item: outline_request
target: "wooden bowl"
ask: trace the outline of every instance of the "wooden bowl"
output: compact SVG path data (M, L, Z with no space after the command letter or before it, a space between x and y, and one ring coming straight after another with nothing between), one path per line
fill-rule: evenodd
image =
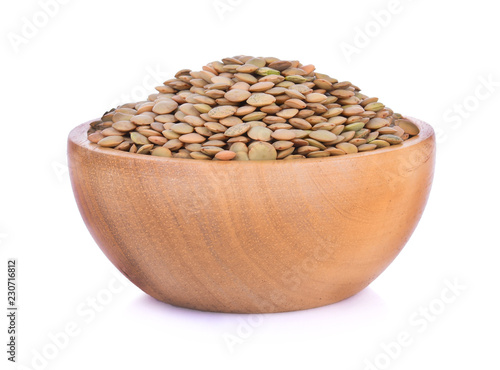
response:
M209 311L244 313L279 312L306 309L334 303L356 294L372 282L394 259L408 240L422 215L432 183L435 158L435 137L432 128L424 122L410 118L421 130L421 134L398 146L345 156L297 160L230 162L166 158L127 153L99 147L86 139L89 122L76 127L70 134L68 141L69 168L74 193L82 216L94 239L113 264L138 287L156 299L178 306Z

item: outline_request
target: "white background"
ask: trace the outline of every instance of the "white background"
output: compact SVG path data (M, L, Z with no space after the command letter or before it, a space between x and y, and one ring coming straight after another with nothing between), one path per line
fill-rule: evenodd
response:
M272 369L368 369L367 361L386 369L498 369L497 352L500 344L498 242L500 194L498 137L499 129L500 66L498 9L492 0L463 1L401 0L395 9L388 0L364 1L294 1L254 0L188 1L72 0L43 16L40 1L3 1L0 10L1 43L1 139L0 296L6 296L6 260L14 256L19 262L19 306L18 369L25 369ZM367 95L375 95L394 110L430 122L440 134L434 186L424 216L410 241L396 260L372 285L351 299L329 306L301 312L255 316L206 313L173 307L151 299L130 283L119 283L116 271L89 235L74 202L66 166L66 138L72 127L98 116L119 102L152 90L152 80L159 84L184 67L198 70L207 62L238 54L273 56L316 64L317 70L359 85ZM7 368L6 299L0 298L0 368ZM447 291L447 304L440 298L448 283L462 286L454 293ZM406 332L408 338L401 350L393 343ZM347 43L358 49L348 56L341 47ZM35 30L25 27L26 20L38 23ZM93 297L98 299L98 311L88 304ZM233 347L224 338L240 338ZM64 340L68 326L74 336ZM51 358L42 363L39 354ZM421 310L430 310L425 320ZM370 33L366 40L358 32Z

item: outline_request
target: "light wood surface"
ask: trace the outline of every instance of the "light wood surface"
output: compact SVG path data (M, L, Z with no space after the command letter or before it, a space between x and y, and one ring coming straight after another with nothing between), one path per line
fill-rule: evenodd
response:
M435 141L433 129L424 122L410 118L421 130L421 134L398 146L345 156L284 161L268 161L228 162L165 158L126 153L112 149L100 148L86 139L89 122L76 127L68 137L68 156L73 190L83 219L100 248L118 269L143 291L159 300L175 305L201 310L242 313L278 312L305 309L334 303L356 294L373 281L394 259L409 239L423 212L431 187L435 158Z

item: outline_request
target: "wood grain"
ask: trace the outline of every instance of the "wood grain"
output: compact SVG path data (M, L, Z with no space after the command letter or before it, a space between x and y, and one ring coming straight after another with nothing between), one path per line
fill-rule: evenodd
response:
M99 147L86 139L89 122L76 127L69 135L68 152L71 180L76 200L85 223L98 245L115 266L143 291L159 300L178 306L210 311L245 313L279 312L312 308L340 301L359 292L374 280L394 259L409 239L423 212L432 183L435 158L435 139L433 129L424 122L410 118L421 130L421 134L396 147L344 156L286 161L269 161L227 162L164 158L127 153Z

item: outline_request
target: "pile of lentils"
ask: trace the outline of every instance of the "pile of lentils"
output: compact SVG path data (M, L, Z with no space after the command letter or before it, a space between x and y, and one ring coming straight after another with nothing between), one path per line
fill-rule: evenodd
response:
M361 93L358 87L346 81L341 82L325 74L317 73L313 65L302 65L299 61L247 56L236 56L207 64L202 71L181 70L171 79L155 89L159 92L150 95L146 101L124 104L104 114L101 119L91 123L87 140L102 147L133 153L165 157L205 160L281 160L337 156L374 150L400 144L419 133L419 129L415 124L396 113L373 97L369 97Z

